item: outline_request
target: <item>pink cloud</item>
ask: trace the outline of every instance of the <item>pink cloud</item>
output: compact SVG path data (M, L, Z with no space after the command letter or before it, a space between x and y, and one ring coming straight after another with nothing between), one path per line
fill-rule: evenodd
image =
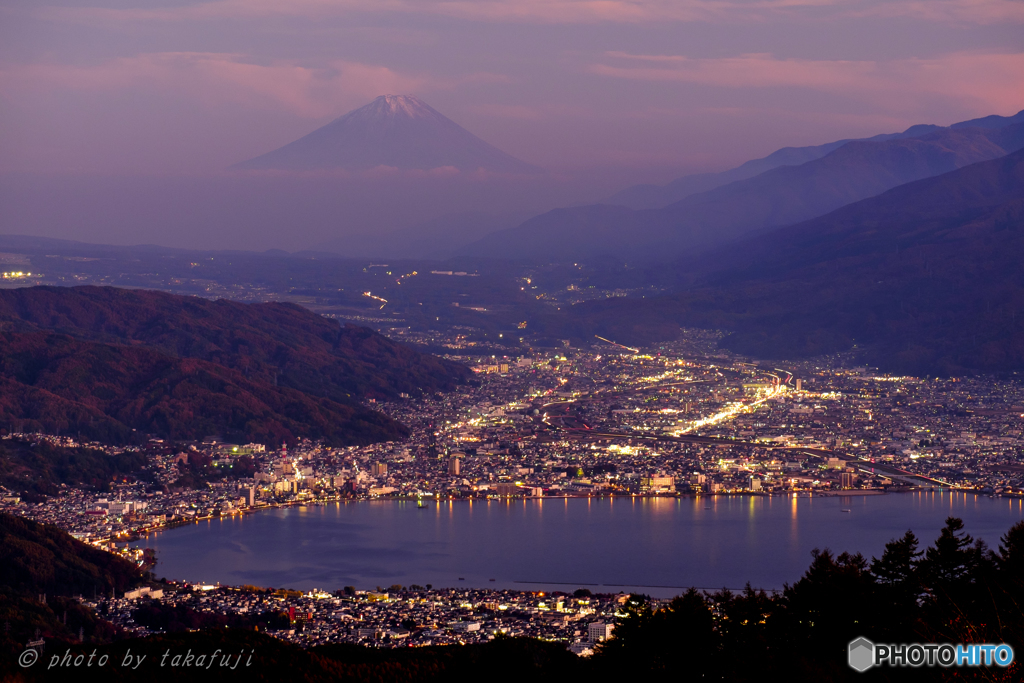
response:
M181 7L150 8L50 7L38 9L35 14L47 19L67 20L91 23L105 23L148 21L202 21L228 19L247 19L287 16L317 18L346 15L353 12L435 14L485 21L527 21L549 23L635 22L669 16L679 19L689 20L709 17L721 7L726 7L734 3L712 0L383 0L292 0L288 2L273 0L215 0ZM814 0L768 0L768 4L798 2L817 4Z
M245 61L243 56L234 54L189 52L144 54L87 66L45 63L9 66L0 71L0 92L14 97L19 91L35 91L47 89L93 91L146 88L181 94L215 105L230 103L284 109L304 118L318 118L346 111L378 95L393 92L419 92L429 83L427 78L398 73L384 66L336 60L322 69L284 63L264 65Z
M764 88L795 87L842 94L870 101L889 109L911 106L922 96L933 95L956 97L972 102L979 113L998 111L1014 112L1024 106L1024 53L996 54L972 53L953 53L930 59L908 59L879 62L873 61L780 59L768 54L747 54L729 58L699 59L676 55L637 55L609 51L607 62L590 66L591 73L612 77L637 80L696 83L731 88Z
M436 14L478 21L511 21L566 24L593 23L635 23L669 21L758 21L772 16L832 19L855 16L911 16L926 20L950 23L991 23L1003 21L1024 22L1024 4L1018 0L371 0L214 0L178 7L151 8L48 7L35 10L36 15L48 19L76 21L109 26L116 23L145 21L176 22L293 17L319 18L342 16L353 13L376 13Z
M378 95L392 93L408 94L442 90L449 91L467 85L507 83L511 80L502 74L477 72L446 78L400 73L386 66L338 60L317 68L288 63L256 64L243 55L224 53L166 52L124 57L93 65L41 63L0 67L0 94L53 89L69 91L97 91L136 88L148 88L185 95L212 105L235 104L283 109L304 118L319 118L339 114L364 104Z
M1004 22L1019 23L1024 22L1024 3L1019 0L905 0L900 2L888 3L875 3L850 12L850 16L908 17L946 23L991 24Z

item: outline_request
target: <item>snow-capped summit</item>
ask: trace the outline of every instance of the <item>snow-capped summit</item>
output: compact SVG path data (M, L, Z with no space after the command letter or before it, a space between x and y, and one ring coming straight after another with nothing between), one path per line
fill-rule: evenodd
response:
M416 97L405 95L382 95L365 106L350 112L288 145L236 165L235 169L315 170L326 169L366 170L382 166L411 170L427 170L451 166L467 173L481 169L491 172L515 174L536 173L538 169L509 155L478 138Z
M361 112L371 117L404 115L411 118L428 117L433 115L444 118L434 110L414 96L406 95L389 95L378 96L374 101L362 108L350 113L355 114Z

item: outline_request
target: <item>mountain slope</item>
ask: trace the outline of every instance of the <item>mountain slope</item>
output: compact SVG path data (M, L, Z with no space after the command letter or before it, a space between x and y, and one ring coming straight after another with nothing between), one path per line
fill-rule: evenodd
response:
M357 403L361 399L450 390L470 377L468 368L394 343L369 329L335 323L293 304L248 304L178 296L159 292L97 287L35 287L0 291L0 427L10 430L71 433L109 442L129 442L148 432L175 439L199 439L214 433L231 439L276 444L306 437L340 444L362 444L405 437L407 431L402 425Z
M84 446L66 447L40 440L11 438L0 440L0 486L20 495L28 502L43 502L46 496L58 496L61 492L61 485L74 486L101 491L110 491L112 481L145 476L143 471L148 461L147 455L133 450L126 450L116 453Z
M97 343L45 332L1 332L0 341L0 427L15 432L38 432L72 435L110 443L130 443L149 433L173 440L201 440L211 434L236 442L255 442L275 445L294 442L299 437L322 440L333 445L357 445L403 438L409 433L402 425L381 414L359 406L347 405L262 381L250 380L240 373L212 362L177 358L150 349Z
M700 194L693 195L663 209L639 211L602 205L558 210L533 218L512 231L492 233L466 249L468 254L529 260L572 260L611 255L624 259L667 260L685 253L701 252L767 229L806 220L905 183L943 173L980 161L997 158L1024 146L1024 123L1001 128L973 128L943 129L918 138L907 138L876 142L850 142L821 158L798 166L785 166Z
M44 592L53 595L91 595L99 591L122 590L141 581L140 569L130 562L114 554L78 541L59 528L6 514L0 512L0 586L6 592L35 597Z
M1024 271L1019 267L1024 248L1024 149L999 159L982 162L936 177L910 183L804 223L776 230L703 257L703 263L679 265L699 272L696 284L675 295L639 301L614 301L574 306L575 333L608 336L624 343L662 340L680 326L716 327L734 332L724 343L729 348L763 358L791 358L860 348L866 360L890 371L920 374L1018 371L1024 368Z
M391 341L369 329L350 325L342 326L294 304L276 303L251 304L180 296L155 291L97 287L34 287L0 291L0 321L67 334L79 338L111 344L143 345L173 356L208 361L233 369L248 378L343 402L355 399L396 397L400 393L449 391L472 375L465 367Z
M803 164L823 157L853 140L844 139L838 141L812 146L782 148L763 158L748 161L735 168L717 173L692 174L678 178L662 186L648 184L629 187L611 196L606 203L637 209L654 209L664 207L697 193L706 192L730 183L751 178L774 168ZM861 141L872 142L917 137L939 130L940 126L928 125L916 125L901 133L877 135Z
M25 642L43 637L49 646L78 642L83 637L90 647L117 635L119 628L103 620L89 606L73 596L83 596L90 600L95 596L121 592L144 581L142 571L133 563L115 554L77 540L58 527L0 512L0 611L5 625L0 632L0 647L4 660L0 665L0 680L24 680L25 668L14 666L15 658L25 649Z
M681 200L690 195L711 190L733 182L750 178L777 167L803 164L820 158L854 140L845 139L816 146L782 148L763 158L749 161L735 168L719 173L694 174L678 178L663 186L651 185L637 185L625 189L606 200L609 204L626 206L635 209L660 208ZM996 115L955 123L948 127L953 129L974 127L995 129L1024 122L1024 110L1013 116L1005 117ZM878 135L856 140L862 142L880 142L895 139L916 138L940 130L940 125L917 124L900 133Z
M517 159L480 139L415 97L385 95L280 148L233 166L237 170L279 170L306 171L324 169L367 170L382 166L406 170L424 170L454 168L464 172L473 172L482 169L493 173L514 174L537 173L539 169Z

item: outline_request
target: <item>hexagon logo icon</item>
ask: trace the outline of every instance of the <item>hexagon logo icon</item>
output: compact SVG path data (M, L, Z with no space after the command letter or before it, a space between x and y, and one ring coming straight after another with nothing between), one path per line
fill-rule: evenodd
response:
M850 667L859 672L864 672L873 666L874 654L874 644L865 638L861 637L849 643L848 648L848 662Z

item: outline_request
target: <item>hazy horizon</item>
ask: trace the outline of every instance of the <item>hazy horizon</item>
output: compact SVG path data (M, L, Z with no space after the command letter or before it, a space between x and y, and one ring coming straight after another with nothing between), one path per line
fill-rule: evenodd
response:
M724 170L779 149L900 131L921 122L942 125L989 114L1012 115L1024 107L1023 4L1014 0L786 2L500 0L484 3L365 3L355 0L266 3L261 0L158 0L59 0L42 6L23 0L9 0L0 9L0 101L5 125L0 128L0 191L6 196L0 231L121 244L152 242L172 246L300 249L362 233L387 233L451 214L485 212L510 216L600 200L634 183L664 183L686 173ZM385 94L415 95L486 143L553 175L545 184L452 180L381 177L311 179L297 191L288 179L270 191L264 178L243 189L227 167L278 148Z
M613 2L500 0L484 3L364 3L359 1L266 3L256 0L157 0L57 0L43 4L6 0L0 44L0 90L7 123L0 138L4 171L212 172L283 145L383 94L413 94L488 142L531 164L560 168L586 166L723 168L783 147L897 131L916 123L945 124L987 114L1012 114L1024 107L1024 50L1020 42L1024 5L1013 0L880 1L712 2L706 0Z

